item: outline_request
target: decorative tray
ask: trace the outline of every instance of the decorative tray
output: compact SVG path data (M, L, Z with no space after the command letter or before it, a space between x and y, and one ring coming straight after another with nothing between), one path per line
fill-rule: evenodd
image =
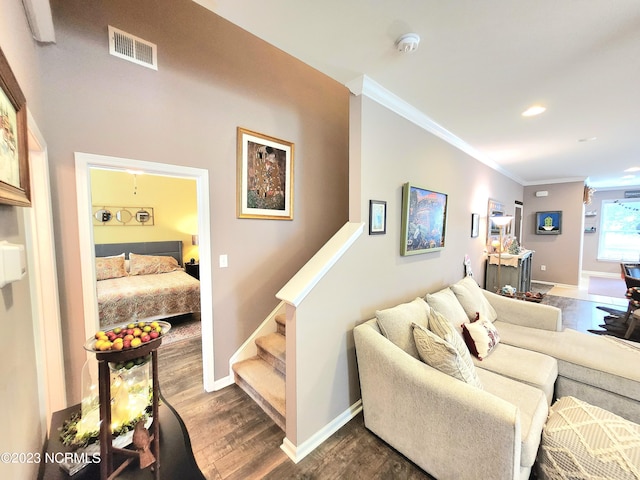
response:
M101 355L106 354L123 354L129 352L139 352L142 356L148 351L152 350L160 345L164 336L168 333L171 328L171 324L164 321L141 321L113 326L108 330L99 332L92 338L87 339L84 345L85 350ZM122 346L113 346L117 343L121 343Z
M516 292L513 294L505 293L499 290L497 292L499 295L511 298L539 303L543 300L544 294L537 292L538 293L530 292Z

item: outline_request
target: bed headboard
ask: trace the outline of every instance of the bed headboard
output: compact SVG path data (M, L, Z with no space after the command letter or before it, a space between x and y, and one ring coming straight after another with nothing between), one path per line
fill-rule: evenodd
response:
M182 241L158 241L156 242L137 242L129 243L95 244L95 253L96 257L101 257L119 255L125 252L125 258L128 259L130 253L145 255L172 256L177 260L180 266L183 266Z

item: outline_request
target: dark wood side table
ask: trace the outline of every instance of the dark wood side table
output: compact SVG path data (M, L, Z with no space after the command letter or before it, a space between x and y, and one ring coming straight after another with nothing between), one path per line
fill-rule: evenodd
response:
M186 263L184 264L186 273L199 280L199 263Z
M159 407L160 429L160 448L162 460L160 472L161 479L172 480L206 480L204 476L199 469L194 458L188 433L182 420L174 409L161 395L161 402ZM42 454L38 479L45 480L94 480L100 477L100 467L99 463L90 464L73 476L69 476L56 461L45 461L46 457L53 460L63 458L64 452L72 452L71 448L65 446L61 443L58 430L71 414L81 408L79 404L54 413L51 420L50 437L44 447ZM149 480L153 478L153 473L148 469L140 470L136 461L126 468L117 478L124 480Z

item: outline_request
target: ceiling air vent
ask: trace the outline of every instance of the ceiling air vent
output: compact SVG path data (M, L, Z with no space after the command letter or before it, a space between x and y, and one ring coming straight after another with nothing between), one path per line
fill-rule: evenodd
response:
M155 70L157 70L157 46L154 44L111 26L109 26L109 50L110 54L115 56Z

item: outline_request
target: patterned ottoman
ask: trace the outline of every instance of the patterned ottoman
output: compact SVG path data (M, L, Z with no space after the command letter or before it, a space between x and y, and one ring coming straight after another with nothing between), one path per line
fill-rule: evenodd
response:
M640 480L640 425L633 423L603 409L589 404L573 397L568 396L560 399L552 405L548 419L543 431L539 453L537 473L539 479L597 479L601 480L626 479Z

